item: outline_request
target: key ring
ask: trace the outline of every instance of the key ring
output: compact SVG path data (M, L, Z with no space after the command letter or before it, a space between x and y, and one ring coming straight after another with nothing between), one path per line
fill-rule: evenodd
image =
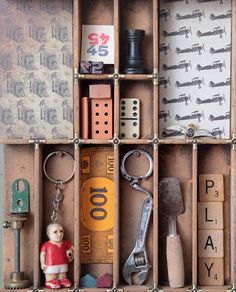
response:
M64 151L58 150L60 151L55 151L49 154L46 158L43 165L43 168L45 176L53 183L57 185L61 185L69 181L74 176L75 170L75 162L73 156L69 153ZM57 180L53 178L50 177L47 172L46 167L48 160L55 155L56 155L60 157L64 155L65 156L67 156L72 160L73 164L73 170L71 174L66 178L65 179Z
M52 214L51 218L52 222L56 223L58 218L58 212L60 203L63 199L63 184L67 182L74 176L75 170L75 164L73 156L67 152L63 151L59 150L61 151L55 151L49 154L46 158L44 162L43 167L44 173L48 180L55 184L56 195L52 203L53 203L53 207ZM46 167L48 160L55 155L56 155L60 157L64 156L68 156L72 161L73 163L73 170L71 174L66 178L65 179L57 180L53 178L50 177L47 172Z
M123 176L126 180L130 181L132 180L137 181L140 179L145 179L152 175L153 167L153 161L151 155L147 152L143 150L139 149L135 149L126 153L123 158L121 164L121 172ZM145 155L149 162L149 168L148 172L144 175L136 176L128 174L125 168L125 165L126 159L130 156L134 154L135 155L143 154L141 155Z

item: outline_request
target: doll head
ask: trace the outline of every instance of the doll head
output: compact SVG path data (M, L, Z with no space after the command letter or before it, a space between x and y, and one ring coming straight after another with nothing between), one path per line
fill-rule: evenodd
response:
M58 223L52 223L47 226L47 235L49 239L51 242L60 243L62 240L64 235L64 231L62 225Z

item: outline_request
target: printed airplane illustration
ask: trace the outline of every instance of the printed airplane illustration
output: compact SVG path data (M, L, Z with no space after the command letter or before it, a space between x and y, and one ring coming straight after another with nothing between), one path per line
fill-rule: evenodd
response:
M213 81L210 81L209 85L211 88L216 87L226 86L230 86L231 84L231 78L227 78L225 82L214 83Z
M182 87L193 86L197 85L199 89L201 88L201 84L204 84L204 80L203 78L201 79L198 77L193 78L191 81L180 83L182 82L176 81L175 86L178 87Z
M163 10L160 10L159 15L160 18L164 18L166 21L168 17L171 17L170 10L168 11L164 10L166 9L161 9Z
M219 105L222 105L222 101L226 101L225 99L225 95L216 94L211 97L213 98L210 98L203 100L199 98L196 99L196 103L198 104L202 104L211 103L219 102Z
M190 48L182 49L181 50L178 46L175 51L177 54L188 53L194 52L198 52L198 55L201 55L201 52L202 50L205 51L204 46L204 44L200 45L199 44L199 43L192 45L192 47Z
M220 4L223 4L223 0L197 0L198 3L202 3L211 2L220 2Z
M178 115L178 113L175 117L175 120L179 121L182 120L188 120L197 119L199 123L200 121L201 123L201 118L205 118L204 117L203 111L201 114L199 111L195 111L193 112L191 113L193 114L182 116Z
M203 19L201 18L206 16L205 15L204 11L202 12L199 10L193 10L191 14L181 15L178 13L176 15L176 19L179 20L191 19L198 18L200 22Z
M167 118L171 118L170 117L169 111L167 112L163 110L161 112L160 110L158 117L160 118L158 119L163 119L165 123L167 120Z
M182 94L178 96L178 98L169 99L169 100L164 97L162 100L162 103L166 104L173 103L179 103L184 102L186 106L187 104L188 106L188 101L191 101L191 97L189 93L188 97L186 94Z
M213 20L223 19L230 18L232 17L232 10L230 10L225 13L227 14L214 15L213 12L210 16L210 18L213 22Z
M212 113L209 117L210 122L211 121L215 121L224 120L230 119L230 111L226 112L225 115L215 116L212 115Z
M184 27L179 28L179 30L177 31L168 32L164 30L162 34L165 37L174 36L181 35L185 35L186 38L188 38L188 34L191 33L192 33L191 27L188 28L184 26Z
M161 44L160 44L159 48L159 52L164 52L164 55L167 55L167 52L168 50L171 51L170 46L170 44L166 45L165 43Z
M190 62L186 62L186 60L182 60L184 61L181 61L176 65L167 66L166 64L163 64L162 69L166 71L169 70L181 69L185 69L186 72L188 72L188 68L191 67L191 62L189 61Z
M222 67L226 67L225 64L224 60L222 63L220 60L216 60L218 61L214 61L212 65L201 66L199 63L196 68L198 71L207 70L218 69L219 67L219 71L222 72Z
M215 49L212 47L210 48L209 52L212 54L220 53L231 52L231 44L228 44L225 48Z
M220 35L220 38L224 37L222 36L224 32L226 34L225 28L218 27L214 27L212 31L202 32L198 30L197 32L197 36L199 37L210 36Z
M222 135L225 135L225 131L224 128L220 129L220 127L216 127L218 128L214 128L211 133L215 138L222 138Z
M167 84L170 84L170 80L168 76L167 80L165 77L160 77L159 80L159 86L162 86L163 84L164 88L167 88Z

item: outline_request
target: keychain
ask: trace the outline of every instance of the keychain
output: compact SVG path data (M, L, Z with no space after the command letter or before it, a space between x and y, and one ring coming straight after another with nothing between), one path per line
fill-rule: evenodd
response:
M142 204L139 226L136 240L134 248L130 254L123 267L123 276L126 282L130 285L132 285L132 274L137 272L138 276L139 285L143 284L147 277L148 271L150 268L148 261L146 249L145 244L146 235L152 211L153 207L153 200L151 192L148 191L142 187L141 188L140 181L142 179L146 179L152 175L153 167L153 161L151 155L145 151L140 149L136 149L130 151L126 153L122 160L121 165L121 172L124 178L130 182L130 186L136 190L144 193L145 195ZM146 174L137 176L132 175L128 174L125 165L126 159L132 155L136 156L143 155L148 159L149 165L149 169Z
M51 289L68 288L72 286L71 281L67 278L68 266L68 262L73 261L73 252L74 248L72 244L67 240L63 240L64 232L63 226L57 222L58 216L59 205L63 199L63 185L74 177L75 167L74 158L68 153L64 151L56 151L49 154L46 158L43 165L44 174L55 186L56 193L55 197L53 201L53 209L51 219L52 223L47 226L47 235L49 240L41 245L40 254L40 260L41 268L45 275L46 280L45 287ZM66 156L72 160L73 166L73 170L70 176L64 179L57 180L52 178L48 175L47 168L47 163L49 159L54 156L61 157Z

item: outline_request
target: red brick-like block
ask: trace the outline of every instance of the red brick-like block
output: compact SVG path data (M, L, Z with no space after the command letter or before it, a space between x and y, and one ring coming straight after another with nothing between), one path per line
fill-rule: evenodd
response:
M113 111L112 106L112 101L111 97L106 99L92 99L91 102L91 106L92 120L91 125L92 131L91 138L94 139L111 139L113 134L112 131L113 126L112 123L112 115Z
M109 84L94 84L89 86L89 97L92 98L111 98L111 85Z

